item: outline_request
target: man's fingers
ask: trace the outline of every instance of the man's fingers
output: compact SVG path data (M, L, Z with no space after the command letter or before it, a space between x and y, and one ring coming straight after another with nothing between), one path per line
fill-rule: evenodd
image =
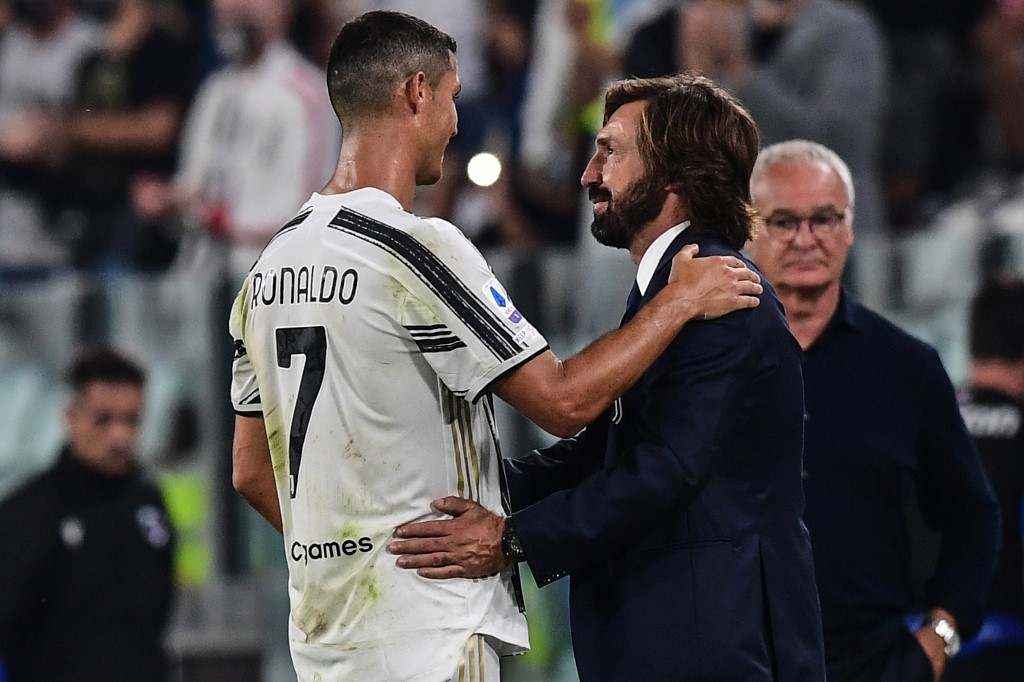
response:
M400 538L425 537L439 537L449 534L448 524L452 520L437 520L411 523L400 526L396 529L394 535ZM435 500L430 504L434 509L442 513L457 517L474 508L480 506L476 503L453 495Z
M705 311L706 317L700 318L703 320L710 320L717 319L737 310L752 308L756 307L761 303L758 297L750 295L739 295L729 300L727 304L722 304L723 307L712 307Z
M396 561L398 566L405 569L416 569L429 567L434 568L452 566L458 566L449 552L434 552L434 553L401 555Z
M432 501L431 506L437 511L454 516L459 516L472 508L475 503L456 496L449 496Z
M454 565L437 568L421 568L417 570L417 574L424 578L435 579L466 578L472 577L466 570L459 566Z
M756 282L760 282L761 278L757 273L743 265L741 261L740 266L733 267L732 272L739 280L748 280Z
M744 295L739 297L739 304L744 308L753 308L758 306L760 302L759 298L755 296Z
M674 272L678 268L686 268L685 262L686 263L694 259L699 250L696 244L686 244L672 259L672 271Z
M448 539L442 538L417 538L406 540L392 542L387 545L387 549L388 553L399 555L406 554L426 554L430 553L443 552L447 550Z
M746 281L740 281L735 284L738 293L748 295L756 296L763 293L763 286L757 281L748 280Z
M450 522L449 520L440 520L436 521L426 521L407 524L397 527L394 533L395 537L404 538L442 537L449 534L447 526Z

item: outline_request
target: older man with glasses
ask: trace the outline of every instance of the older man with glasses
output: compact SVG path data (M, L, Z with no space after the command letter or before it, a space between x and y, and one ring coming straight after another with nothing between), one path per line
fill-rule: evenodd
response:
M998 551L999 511L958 410L954 391L935 350L858 304L842 286L841 277L853 239L854 191L849 168L833 151L813 142L792 139L763 149L751 175L752 200L765 221L764 232L749 244L750 254L783 301L790 328L804 352L805 414L804 483L806 499L805 522L811 534L823 619L829 682L930 682L939 678L947 661L981 626L984 597ZM943 539L940 554L923 596L927 615L907 629L907 620L917 604L910 575L910 542L906 511L914 505Z

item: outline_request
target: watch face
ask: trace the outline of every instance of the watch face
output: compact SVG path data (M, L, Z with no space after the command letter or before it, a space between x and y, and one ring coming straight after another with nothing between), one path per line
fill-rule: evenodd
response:
M522 558L523 552L518 536L513 529L509 526L502 538L502 551L505 556L519 562Z
M944 650L947 657L951 658L957 655L961 646L960 637L951 623L944 619L932 619L927 623L933 630L938 635L942 638L945 644Z

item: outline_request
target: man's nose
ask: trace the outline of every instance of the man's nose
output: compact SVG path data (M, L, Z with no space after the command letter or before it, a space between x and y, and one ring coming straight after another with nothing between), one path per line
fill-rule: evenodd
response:
M601 184L601 175L599 165L596 160L596 157L592 157L588 163L581 177L581 185L584 187L596 186Z
M814 233L809 219L802 219L797 227L792 242L798 246L806 248L812 247L817 245L818 241Z
M138 425L127 421L119 421L112 425L110 435L113 442L120 446L126 446L130 447L134 445L138 432Z

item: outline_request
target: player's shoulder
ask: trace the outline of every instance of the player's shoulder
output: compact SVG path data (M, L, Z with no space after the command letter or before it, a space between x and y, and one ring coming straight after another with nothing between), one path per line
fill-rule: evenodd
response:
M450 248L470 249L476 253L479 253L475 246L462 230L452 223L444 219L436 217L419 217L416 228L420 239L434 238L440 243L449 245Z
M461 230L450 222L441 218L419 216L405 210L399 202L389 194L376 188L364 188L347 194L339 206L339 211L334 221L335 225L347 231L355 231L375 238L392 242L398 247L421 248L440 254L450 253L454 250L475 249Z
M455 225L443 219L421 217L408 212L393 196L377 188L366 187L340 194L313 194L293 218L269 241L259 260L273 259L275 253L292 253L296 249L309 249L311 242L318 248L350 248L353 239L380 249L387 254L409 263L440 259L446 261L462 257L468 260L483 259L469 240Z

